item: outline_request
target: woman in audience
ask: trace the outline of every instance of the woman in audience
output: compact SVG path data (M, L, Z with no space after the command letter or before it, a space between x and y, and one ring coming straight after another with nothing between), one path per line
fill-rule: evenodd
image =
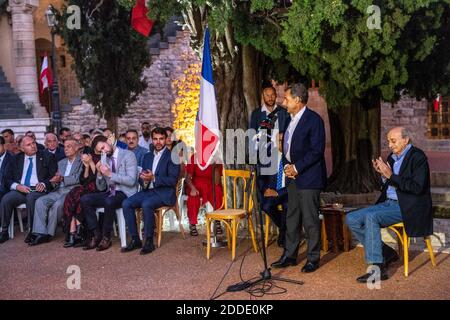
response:
M96 192L96 165L99 160L100 162L100 152L97 148L98 142L106 142L108 139L100 134L93 139L91 148L85 148L81 157L84 168L80 177L80 185L72 189L65 198L64 207L64 211L67 234L66 241L64 247L82 246L84 241L82 224L84 219L81 208L80 200L81 196L90 193Z

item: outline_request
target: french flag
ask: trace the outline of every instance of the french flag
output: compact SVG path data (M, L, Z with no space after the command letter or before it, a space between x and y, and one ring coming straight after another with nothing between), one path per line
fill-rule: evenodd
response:
M217 108L214 84L209 41L210 37L209 29L206 28L204 39L203 57L200 90L200 98L199 109L197 115L195 127L196 163L202 170L206 169L211 163L216 152L218 151L220 143L220 134Z

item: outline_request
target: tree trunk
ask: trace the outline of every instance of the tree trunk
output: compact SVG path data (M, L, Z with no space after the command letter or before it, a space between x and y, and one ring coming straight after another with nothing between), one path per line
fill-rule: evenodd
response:
M115 134L118 140L119 136L118 127L118 117L113 117L115 116L106 119L108 128L110 128Z
M380 155L380 102L370 106L360 100L354 99L350 106L346 106L328 109L330 124L333 165L333 172L329 179L327 190L342 193L368 193L379 189L379 177L372 167L371 159Z

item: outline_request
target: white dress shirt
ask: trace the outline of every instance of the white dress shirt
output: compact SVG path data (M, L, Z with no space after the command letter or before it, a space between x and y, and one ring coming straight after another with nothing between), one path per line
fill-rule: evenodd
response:
M288 142L287 140L288 145L288 149L284 150L286 158L289 162L291 162L290 151L292 139L294 133L299 122L307 107L306 106L303 108L294 116L291 115L291 120L287 129L284 135L284 137L288 136ZM296 168L294 167L297 172L298 172Z
M154 152L154 158L152 166L152 171L153 175L155 175L156 170L160 160L162 156L164 151L165 151L166 147L163 148L163 149L158 152L155 149ZM154 182L156 181L156 177L154 176L154 178L152 182L150 184L149 188L153 188L154 186Z
M1 168L3 161L6 155L6 150L0 158L0 168Z
M32 166L32 173L30 181L30 186L35 186L39 183L37 175L37 169L36 165L37 159L36 155L30 156L24 155L24 162L21 181L20 184L24 186L27 170L28 170L29 162L30 162L29 158L32 158L33 165ZM18 183L13 183L11 186L11 190L17 190Z
M145 148L149 150L150 148L151 143L152 145L152 140L150 136L147 142L143 136L140 136L139 138L138 145Z

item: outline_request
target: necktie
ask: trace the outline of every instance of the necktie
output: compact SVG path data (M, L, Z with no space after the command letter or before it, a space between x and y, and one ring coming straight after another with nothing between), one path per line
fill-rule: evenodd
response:
M30 183L32 174L33 166L33 161L32 163L33 158L31 157L29 157L29 163L25 178L24 185L30 187Z
M115 183L114 183L110 181L110 194L111 196L115 196L116 192ZM116 172L115 161L114 157L111 157L111 170L114 174Z
M283 163L282 159L280 159L278 171L277 176L277 181L276 190L278 191L283 188Z

